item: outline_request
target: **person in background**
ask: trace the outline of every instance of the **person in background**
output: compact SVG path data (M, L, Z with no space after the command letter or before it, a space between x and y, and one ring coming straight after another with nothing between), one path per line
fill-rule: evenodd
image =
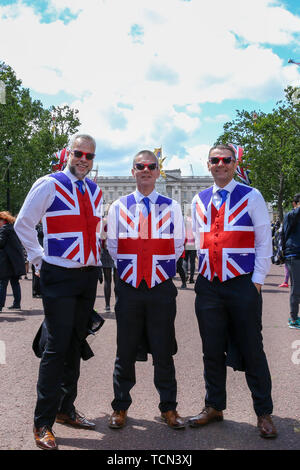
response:
M182 284L181 285L181 289L185 289L187 288L186 281L186 273L183 267L183 265L185 257L185 251L183 251L183 252L179 259L177 260L176 269L180 276Z
M288 288L289 286L288 281L289 283L289 272L288 268L286 264L284 264L284 268L285 274L284 281L277 287L283 287Z
M116 286L118 274L117 276L117 270L115 266L114 262L107 249L107 222L104 218L103 223L103 231L101 243L101 262L104 281L104 287L105 307L105 311L110 312L111 308L110 305L111 295L112 277L114 282L114 286Z
M183 267L186 274L186 278L190 277L189 278L189 283L194 284L195 263L197 254L195 244L195 239L192 228L192 223L191 212L189 208L189 212L185 218L185 229L186 233L185 250L185 257L183 263ZM189 276L188 275L189 271Z
M0 214L0 310L1 312L5 304L8 283L10 282L12 289L14 301L12 305L8 307L8 309L19 310L21 309L21 289L19 281L20 277L26 273L23 248L19 239L14 229L15 218L8 211L2 211Z
M294 196L293 203L293 210L287 213L284 218L283 226L284 248L285 263L289 272L291 285L290 292L290 316L288 322L289 328L300 329L299 307L300 299L300 193L298 193Z

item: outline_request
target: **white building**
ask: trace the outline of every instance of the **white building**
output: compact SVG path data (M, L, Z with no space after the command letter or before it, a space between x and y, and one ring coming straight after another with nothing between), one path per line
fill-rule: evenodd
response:
M180 168L175 170L164 170L166 178L161 177L157 180L156 187L157 191L175 200L181 204L183 212L186 204L189 206L195 194L209 187L213 184L213 178L210 176L181 176L181 172ZM136 189L135 179L131 176L113 176L109 177L97 176L97 183L102 190L103 194L104 207L110 204L121 196L131 193Z

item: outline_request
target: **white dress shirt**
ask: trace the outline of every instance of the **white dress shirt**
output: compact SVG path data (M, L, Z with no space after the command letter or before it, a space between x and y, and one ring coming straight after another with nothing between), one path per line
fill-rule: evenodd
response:
M252 188L249 196L249 200L247 208L248 212L253 224L255 239L255 263L252 278L252 282L260 284L264 284L264 280L270 269L272 252L273 254L272 246L271 223L266 204L260 192L256 188ZM218 190L223 189L227 190L231 194L238 183L233 179L228 185L223 188L218 187L214 182L212 197L212 202L216 208L219 208L222 200Z
M46 256L43 249L40 245L37 238L37 234L35 227L43 217L48 209L52 204L55 198L56 191L55 186L55 179L51 178L47 175L40 178L34 183L25 200L16 220L14 227L16 232L27 252L29 262L34 265L36 270L39 271L43 260L51 264L68 268L79 268L84 265L79 262L56 256ZM77 188L75 182L79 179L71 173L67 167L63 172L69 177L74 187ZM86 265L97 265L96 261L91 251L88 261ZM85 186L85 179L83 179L84 184Z
M118 222L117 218L119 199L111 205L108 215L107 222L108 229L107 236L107 247L111 256L115 260L117 260L118 236ZM172 200L171 210L174 212L174 243L176 260L179 259L184 249L185 231L183 218L180 205L176 201ZM133 194L137 204L142 204L143 206L142 210L144 210L144 204L142 200L145 196L137 190L131 194ZM150 200L151 204L155 204L159 195L159 193L154 189L153 192L147 196Z

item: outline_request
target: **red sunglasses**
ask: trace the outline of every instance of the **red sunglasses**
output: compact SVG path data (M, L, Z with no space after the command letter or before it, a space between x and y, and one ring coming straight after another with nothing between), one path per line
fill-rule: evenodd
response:
M150 170L155 170L157 168L157 164L155 163L136 163L135 166L136 169L139 170L144 170L145 166L146 167Z
M233 157L229 156L230 157L217 156L215 157L211 157L209 158L209 162L212 164L219 164L219 163L221 159L224 164L230 164L232 160L233 162L235 159Z
M76 150L72 150L71 153L73 153L76 158L82 158L82 157L84 154L87 160L91 160L95 157L95 153L84 152L82 151Z

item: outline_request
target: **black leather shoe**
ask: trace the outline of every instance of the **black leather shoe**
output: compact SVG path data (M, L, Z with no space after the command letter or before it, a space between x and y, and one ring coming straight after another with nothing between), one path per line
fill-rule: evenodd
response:
M21 308L22 307L13 305L7 308L10 310L21 310Z
M56 416L56 422L61 424L65 424L73 427L86 429L90 430L94 430L96 426L96 424L88 420L82 415L80 415L76 410L70 415L59 413Z

